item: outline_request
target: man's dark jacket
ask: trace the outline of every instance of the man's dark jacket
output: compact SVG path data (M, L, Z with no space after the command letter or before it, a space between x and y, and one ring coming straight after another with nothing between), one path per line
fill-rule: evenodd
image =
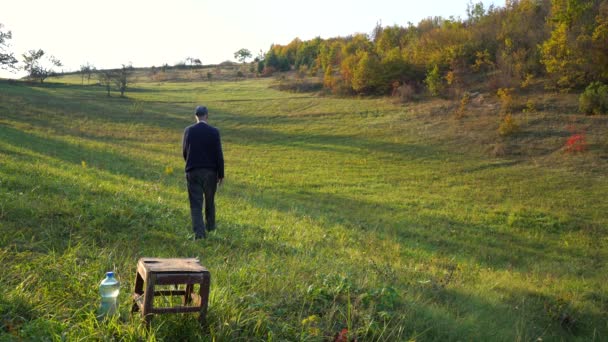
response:
M185 169L186 172L201 168L215 170L220 179L224 178L224 161L221 143L219 130L202 121L190 126L185 129L183 137L183 157L186 162Z

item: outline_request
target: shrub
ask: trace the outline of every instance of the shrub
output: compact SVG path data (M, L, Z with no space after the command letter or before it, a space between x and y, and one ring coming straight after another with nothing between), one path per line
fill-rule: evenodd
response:
M275 85L271 87L283 91L293 92L300 93L315 92L323 90L323 84L320 82L315 82L304 80L297 80L293 81L289 80L282 80Z
M471 101L471 97L469 93L465 91L460 101L459 107L458 108L455 112L455 116L458 120L459 119L463 118L465 115L466 108L470 102Z
M415 87L409 84L401 84L398 82L393 83L393 90L392 95L396 102L404 103L410 101L414 99L416 94L416 90Z
M426 78L424 81L431 95L436 96L440 95L443 91L444 86L443 83L438 66L436 64L432 69L428 71Z
M586 114L608 114L608 86L600 82L591 82L584 91L579 98L579 107L580 111Z
M534 75L529 73L527 74L526 74L524 79L521 84L521 88L528 88L532 83L534 79Z
M502 88L498 89L497 94L500 100L501 106L501 113L508 113L512 110L514 100L513 99L513 93L514 89L512 88Z
M519 130L519 126L515 121L511 114L506 114L508 115L505 115L501 123L500 123L498 131L501 136L508 136L515 133Z
M536 105L535 104L532 100L528 100L525 107L522 111L525 113L536 113L537 111Z

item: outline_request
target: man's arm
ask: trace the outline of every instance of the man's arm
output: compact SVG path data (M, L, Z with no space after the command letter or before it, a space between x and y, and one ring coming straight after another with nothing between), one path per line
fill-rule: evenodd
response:
M188 152L187 144L188 128L186 128L183 135L182 146L183 157L186 162L187 159L187 150Z
M219 130L217 131L218 135L218 145L217 143L218 149L217 154L218 158L217 163L218 182L220 185L223 181L224 177L224 161L223 152L222 148L220 135Z

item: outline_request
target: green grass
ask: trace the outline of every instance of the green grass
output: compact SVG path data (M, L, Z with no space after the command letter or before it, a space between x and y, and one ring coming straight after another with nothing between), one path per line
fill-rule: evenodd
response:
M447 112L452 104L440 101L395 105L384 99L345 99L279 92L268 87L270 81L135 84L124 99L106 96L102 87L81 85L76 76L72 84L0 85L0 340L293 340L316 341L330 340L344 328L360 341L431 340L605 340L608 336L608 238L605 118L574 116L547 107L529 115L520 134L502 141L497 135L498 117L478 108L457 122ZM129 315L137 258L144 257L198 257L213 275L207 327L198 329L196 315L170 315L155 317L148 332L138 316ZM203 241L192 241L181 151L182 129L193 122L193 109L198 103L209 106L211 123L221 129L226 163L226 183L218 192L218 230ZM115 271L121 283L120 316L100 323L95 316L99 302L97 287L106 271ZM582 154L563 153L564 124L573 120L589 126L590 151ZM518 152L499 158L489 157L488 145L498 142Z

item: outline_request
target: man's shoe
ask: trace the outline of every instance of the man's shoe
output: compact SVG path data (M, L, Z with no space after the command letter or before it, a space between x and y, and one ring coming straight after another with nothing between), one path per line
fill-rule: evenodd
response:
M195 240L204 239L206 238L206 236L203 232L203 234L197 234L199 233L195 234L195 238L194 238Z
M210 232L211 231L215 230L217 228L214 226L208 226L206 230Z

